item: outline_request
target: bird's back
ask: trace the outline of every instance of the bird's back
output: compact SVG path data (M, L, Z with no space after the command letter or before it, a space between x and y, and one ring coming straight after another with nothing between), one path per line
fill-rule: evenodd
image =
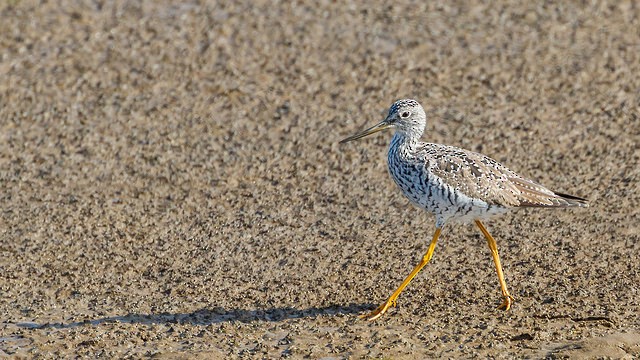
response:
M577 197L556 193L537 183L521 176L494 160L484 155L452 146L411 141L395 135L388 153L389 170L395 181L409 199L417 205L447 218L481 218L516 207L555 207L586 206L586 200Z

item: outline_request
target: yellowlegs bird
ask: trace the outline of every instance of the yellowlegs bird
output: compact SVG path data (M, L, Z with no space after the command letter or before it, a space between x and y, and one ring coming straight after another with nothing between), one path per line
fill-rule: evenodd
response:
M397 101L390 107L387 117L379 124L341 141L343 143L361 138L389 128L396 128L388 152L388 169L395 182L411 202L419 207L435 214L436 220L436 229L429 247L424 256L389 299L369 314L362 316L371 320L375 320L384 314L391 306L395 306L398 297L403 290L431 258L443 226L449 221L462 222L474 221L487 240L494 261L502 292L503 301L499 308L509 310L514 298L509 294L500 262L496 242L481 221L494 215L501 214L512 208L531 207L557 208L562 207L588 207L587 200L581 198L552 191L510 170L496 161L484 155L451 146L422 142L418 141L426 128L426 115L422 106L415 100L406 99Z

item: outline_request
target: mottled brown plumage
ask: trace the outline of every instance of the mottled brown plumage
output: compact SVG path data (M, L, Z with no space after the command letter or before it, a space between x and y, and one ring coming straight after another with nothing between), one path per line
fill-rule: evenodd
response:
M560 207L587 206L586 200L581 198L557 193L529 179L523 177L494 160L484 155L451 146L425 143L417 150L426 153L424 157L426 169L442 179L447 184L462 193L472 198L481 199L491 205L508 208L517 207Z

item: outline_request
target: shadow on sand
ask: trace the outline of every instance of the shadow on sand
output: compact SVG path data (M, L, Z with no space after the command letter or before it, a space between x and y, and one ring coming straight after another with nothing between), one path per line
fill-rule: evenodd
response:
M246 322L276 322L289 319L304 318L314 318L325 315L331 316L336 315L345 315L362 313L373 308L373 304L350 304L346 306L338 306L318 307L303 309L297 309L290 307L251 310L243 309L233 309L229 310L219 307L211 309L203 309L188 313L132 314L101 318L68 323L47 323L41 324L33 322L18 322L13 324L19 328L39 329L61 329L78 327L88 325L98 325L112 323L132 323L149 325L154 324L178 324L207 325L233 321Z

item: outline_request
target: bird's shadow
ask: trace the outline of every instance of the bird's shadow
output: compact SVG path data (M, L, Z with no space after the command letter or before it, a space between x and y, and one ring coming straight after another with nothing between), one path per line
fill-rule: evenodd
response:
M332 306L298 309L291 307L285 307L266 309L233 309L227 310L220 307L209 309L202 309L189 313L174 313L140 314L131 313L126 315L98 318L66 323L54 323L19 322L13 323L18 327L32 329L64 329L90 325L96 326L101 324L118 323L141 324L149 325L158 324L187 324L204 326L227 322L277 322L289 319L314 318L321 316L346 315L362 313L373 308L373 304L351 304L344 306L332 305Z

